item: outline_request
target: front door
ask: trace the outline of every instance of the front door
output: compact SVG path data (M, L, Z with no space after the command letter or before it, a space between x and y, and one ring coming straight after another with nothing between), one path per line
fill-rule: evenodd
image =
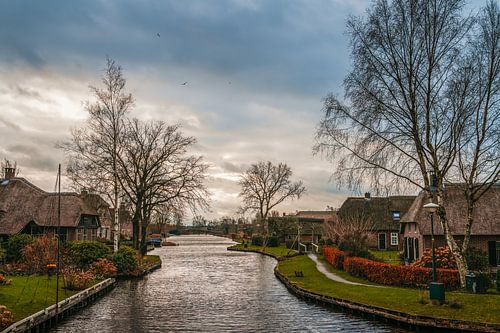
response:
M386 235L385 233L381 233L378 235L379 243L379 249L381 250L385 250L386 248Z

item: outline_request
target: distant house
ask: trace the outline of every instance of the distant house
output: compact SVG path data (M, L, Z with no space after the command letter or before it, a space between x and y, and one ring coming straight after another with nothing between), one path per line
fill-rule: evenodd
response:
M416 197L414 196L400 196L378 197L372 197L369 193L365 193L365 197L351 197L347 198L339 209L337 214L342 220L357 219L363 219L371 222L371 229L368 242L371 248L382 250L398 250L401 248L400 225L401 218L409 209Z
M480 249L488 253L490 265L495 266L500 266L500 185L493 185L476 204L474 219L469 246ZM431 225L429 215L422 207L429 201L423 191L417 197L406 214L401 218L401 233L404 239L404 251L406 260L411 263L423 255L424 250L431 247ZM463 184L446 184L444 195L444 206L446 210L451 231L455 239L460 242L464 239L466 216L466 202L463 193ZM434 221L435 246L447 246L439 220L435 216Z
M57 193L46 192L23 178L14 177L15 173L11 170L5 170L6 179L0 180L0 236L7 236L20 233L27 234L48 234L55 235L58 223L58 197ZM99 213L86 202L82 196L76 193L61 193L61 205L60 238L64 240L94 240L97 236L97 231L100 225Z

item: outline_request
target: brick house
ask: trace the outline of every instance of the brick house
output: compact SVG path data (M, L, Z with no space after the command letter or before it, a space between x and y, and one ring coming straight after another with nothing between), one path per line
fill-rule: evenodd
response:
M488 253L489 263L493 266L500 266L500 184L492 186L481 198L476 205L474 219L469 246L477 248ZM406 260L411 263L423 255L424 250L431 247L431 225L429 216L422 206L429 201L423 191L417 197L407 213L401 219L401 231L404 241L404 251ZM447 214L452 234L457 241L461 242L464 238L466 217L466 202L463 193L463 184L446 184L444 195L444 204ZM445 240L442 228L438 218L434 215L434 230L436 247L447 246Z
M369 221L371 225L371 229L369 233L368 243L370 248L382 250L400 250L402 240L399 233L400 229L399 223L401 218L409 209L416 197L414 196L400 196L378 197L372 197L369 193L365 193L365 197L350 197L346 199L338 211L338 217L344 220L355 219L361 219Z
M4 179L0 180L0 236L4 237L19 233L30 234L56 234L58 219L58 194L44 191L23 178L14 177L15 173L10 170L6 170ZM94 240L97 236L97 231L101 224L98 211L86 202L82 196L76 193L61 193L61 210L60 239L65 240Z

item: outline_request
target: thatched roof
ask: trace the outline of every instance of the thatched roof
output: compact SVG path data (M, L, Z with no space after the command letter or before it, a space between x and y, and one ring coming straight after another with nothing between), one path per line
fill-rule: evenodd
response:
M11 178L13 179L0 181L0 234L14 234L20 232L31 220L40 226L57 226L57 204L58 202L57 193L52 193L46 192L29 182L23 178ZM76 227L80 221L81 214L88 215L98 216L97 211L89 206L77 193L61 193L61 227Z
M338 216L343 219L357 219L370 220L373 224L373 230L399 230L399 220L395 220L393 217L393 212L396 211L400 212L400 216L403 216L409 209L416 197L414 196L392 196L388 197L372 197L368 198L364 197L351 197L347 198L339 209Z
M332 210L329 210L325 211L298 211L295 216L298 217L304 218L319 219L324 221L328 221L333 220L335 212L331 211Z
M480 199L476 204L472 229L472 235L500 235L500 184L495 184ZM444 205L448 218L452 235L465 235L466 214L466 200L464 194L464 184L446 184L444 194ZM423 209L423 205L429 202L424 191L422 191L417 197L407 213L402 217L402 223L415 222L419 224L420 233L427 235L431 235L431 229L429 216L427 212ZM435 218L434 229L435 234L442 235L443 231L438 220Z

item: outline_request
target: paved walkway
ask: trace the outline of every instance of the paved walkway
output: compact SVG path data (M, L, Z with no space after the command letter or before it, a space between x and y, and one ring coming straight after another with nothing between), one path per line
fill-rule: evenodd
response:
M318 260L316 255L310 253L309 252L308 257L316 263L316 266L319 272L323 273L326 277L332 280L337 282L344 283L352 285L356 285L372 287L382 287L383 289L383 286L375 285L371 285L365 284L349 281L329 271L323 262L321 262Z

